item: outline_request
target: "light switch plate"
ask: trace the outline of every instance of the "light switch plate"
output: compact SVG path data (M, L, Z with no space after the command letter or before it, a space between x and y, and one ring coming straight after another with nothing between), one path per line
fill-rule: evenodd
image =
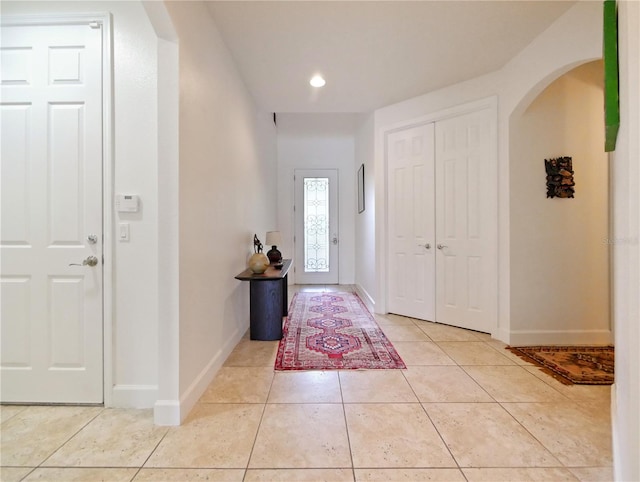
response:
M118 238L120 242L129 242L130 238L130 230L129 223L120 223L119 225L119 229Z

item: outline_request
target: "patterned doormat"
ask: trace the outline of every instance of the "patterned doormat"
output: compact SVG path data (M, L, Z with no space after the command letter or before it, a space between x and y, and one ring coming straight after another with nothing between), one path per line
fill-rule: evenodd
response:
M610 346L532 346L528 347L508 347L506 348L527 361L532 361L543 368L543 370L565 384L611 385L614 381L614 347Z
M404 369L406 366L391 343L386 337L358 296L354 293L338 292L308 293L302 292L294 296L283 330L283 337L280 341L274 370L378 369Z

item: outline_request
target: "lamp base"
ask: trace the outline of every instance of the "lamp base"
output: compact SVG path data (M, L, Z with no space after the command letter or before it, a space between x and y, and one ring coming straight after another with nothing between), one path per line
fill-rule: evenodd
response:
M273 245L271 250L267 252L267 256L269 260L272 265L280 263L282 260L282 255L275 245Z

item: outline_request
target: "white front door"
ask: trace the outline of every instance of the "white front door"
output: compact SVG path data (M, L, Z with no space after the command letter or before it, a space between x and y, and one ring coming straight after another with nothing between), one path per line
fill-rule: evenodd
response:
M1 36L1 182L2 222L0 231L1 281L1 345L0 368L2 402L99 403L103 402L103 322L102 143L102 31L97 25L33 26L3 25Z
M296 284L338 284L338 272L339 241L338 230L338 172L334 169L306 170L296 169L294 177L295 191L295 231L294 244L295 258L294 263Z
M432 123L388 134L387 141L388 218L390 230L388 253L389 286L388 291L388 311L421 319L435 320L435 274L434 171L434 127Z
M495 330L497 310L497 170L495 113L489 108L437 122L436 127L436 283L436 310L438 322L489 333Z

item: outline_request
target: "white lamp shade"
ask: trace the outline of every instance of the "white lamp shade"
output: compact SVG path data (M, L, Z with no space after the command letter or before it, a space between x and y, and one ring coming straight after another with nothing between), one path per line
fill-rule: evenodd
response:
M282 237L280 232L278 231L270 231L266 233L266 239L265 244L268 246L275 246L282 245Z

